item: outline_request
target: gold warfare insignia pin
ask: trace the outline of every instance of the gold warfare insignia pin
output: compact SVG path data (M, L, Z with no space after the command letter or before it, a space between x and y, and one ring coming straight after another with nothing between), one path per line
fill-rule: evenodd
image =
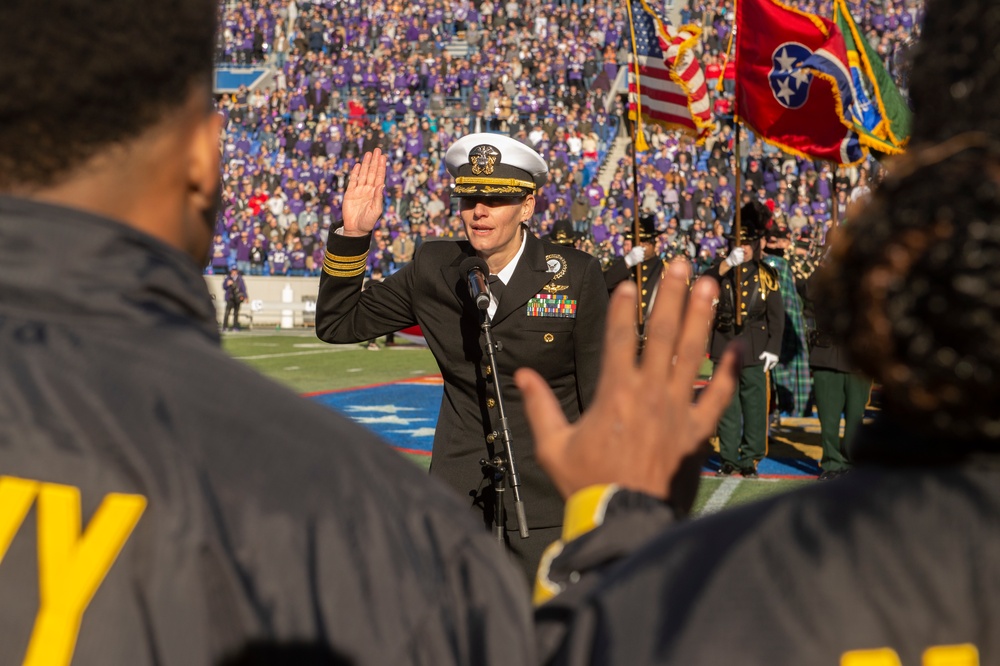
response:
M553 284L552 282L561 278L567 273L567 267L565 258L558 254L551 254L546 256L546 260L548 272L553 274L550 283L544 286L542 289L550 294L556 294L569 288L568 285L563 285Z
M476 147L471 150L469 154L469 159L471 166L472 173L476 175L492 175L494 171L496 163L501 160L501 153L495 147L485 144Z

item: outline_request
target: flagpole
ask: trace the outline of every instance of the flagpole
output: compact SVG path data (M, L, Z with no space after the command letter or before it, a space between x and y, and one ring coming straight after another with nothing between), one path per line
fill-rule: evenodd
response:
M638 247L640 242L639 196L638 183L639 177L637 159L637 152L634 139L630 147L632 155L633 187L633 214L632 247ZM641 338L644 322L644 314L641 297L643 264L640 260L633 268L635 272L637 286L640 291L637 308L637 321L638 331ZM641 126L633 125L633 132L641 131Z
M721 71L716 83L716 90L721 93L724 89L724 85L725 71L729 62L734 44L734 40L736 32L735 19L734 15L733 27L724 56L723 62L721 67Z
M734 241L734 250L739 246L742 228L741 211L742 189L740 160L741 124L739 113L739 68L737 65L734 69L734 100L733 104L735 137L734 155L735 159L734 169L735 201ZM739 278L739 265L732 268L735 272L733 286L734 296L735 320L736 326L742 326L741 292ZM733 42L734 58L738 53L738 13L736 5L739 0L734 0Z
M630 150L631 154L633 179L632 187L633 191L633 213L632 248L638 247L640 243L640 227L638 203L639 199L638 181L639 177L637 155L639 142L645 143L642 133L642 115L639 64L631 4L631 0L627 0L626 6L628 14L633 62L632 71L635 83L635 92L636 108L635 119L630 123L632 131ZM642 262L638 262L634 268L637 287L641 295L637 300L637 333L641 341L643 336L644 316L641 294L642 284Z
M837 187L836 185L837 165L833 165L830 192L831 190L831 222L824 239L823 247L829 246L829 239L839 225L839 205Z

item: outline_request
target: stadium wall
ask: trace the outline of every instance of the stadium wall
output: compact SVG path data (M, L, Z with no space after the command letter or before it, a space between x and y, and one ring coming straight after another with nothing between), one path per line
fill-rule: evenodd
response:
M319 284L319 277L276 277L244 276L249 302L241 307L241 320L246 321L244 314L251 313L253 327L282 327L283 320L291 309L291 327L297 328L314 326L315 302ZM222 285L225 275L206 275L205 279L215 304L217 315L217 321L221 322L225 307L225 301ZM291 300L288 304L282 300L286 286L291 289Z

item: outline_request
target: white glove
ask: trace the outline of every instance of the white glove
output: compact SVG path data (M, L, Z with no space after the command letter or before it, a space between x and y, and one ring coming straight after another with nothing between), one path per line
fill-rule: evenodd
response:
M775 367L778 363L778 355L764 351L758 358L764 362L763 368L763 372L767 373Z
M632 248L624 257L625 263L628 268L632 268L638 264L644 261L645 255L645 248L641 246L637 246Z
M745 252L742 247L737 247L731 251L725 260L726 264L733 268L745 262L746 261Z

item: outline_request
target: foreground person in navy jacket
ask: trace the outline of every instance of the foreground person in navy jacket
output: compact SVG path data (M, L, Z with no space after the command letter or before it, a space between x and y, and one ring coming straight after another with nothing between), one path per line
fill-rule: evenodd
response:
M72 2L0 2L0 22L20 28L0 42L0 270L0 664L209 666L216 663L489 664L534 662L524 582L452 493L359 427L265 379L222 353L214 309L201 273L211 245L219 180L219 127L210 101L215 0ZM53 242L65 251L52 261Z

